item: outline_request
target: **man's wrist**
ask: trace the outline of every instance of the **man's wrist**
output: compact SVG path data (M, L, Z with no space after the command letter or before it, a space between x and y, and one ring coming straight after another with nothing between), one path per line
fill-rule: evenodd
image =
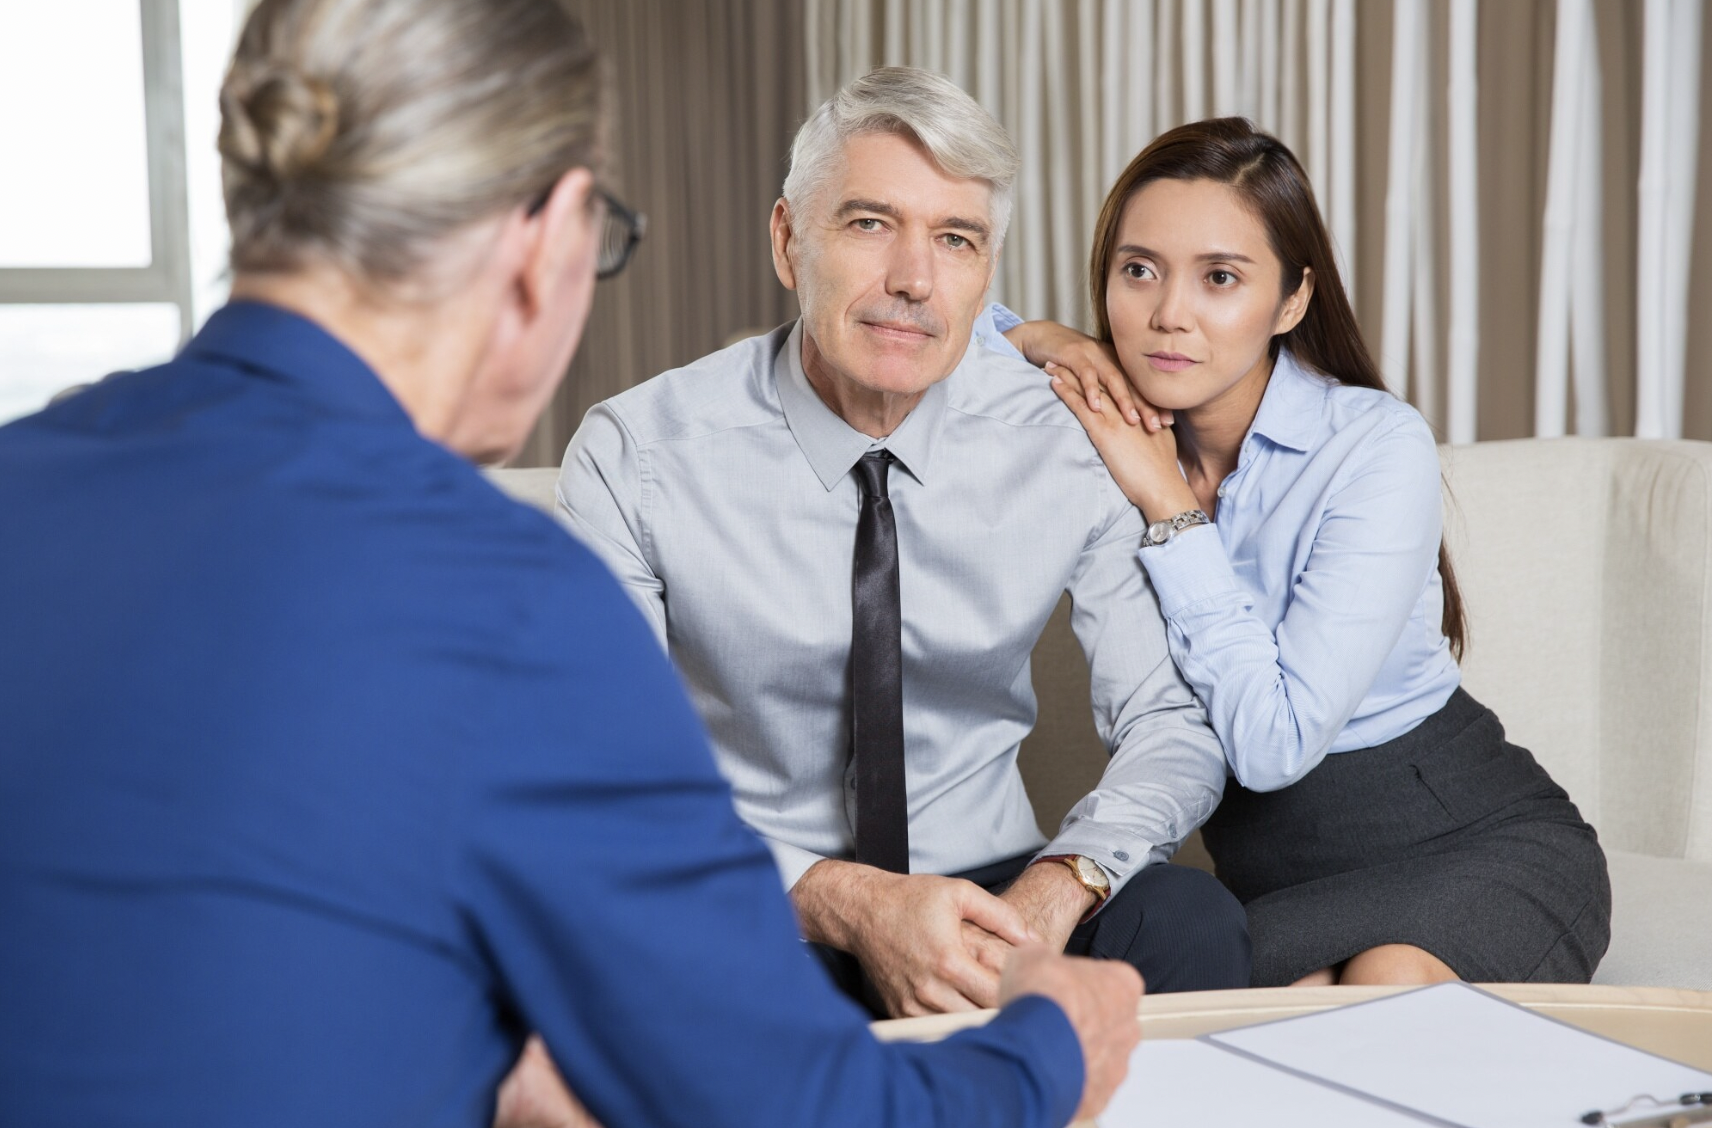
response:
M810 867L791 889L790 895L805 939L849 952L854 944L857 917L860 907L869 903L872 894L867 890L874 879L886 876L883 872L872 867L835 859L822 859Z
M1027 902L1027 914L1048 932L1067 937L1077 924L1089 915L1100 902L1095 894L1087 888L1057 859L1041 859L1028 866L1011 887L1017 899Z

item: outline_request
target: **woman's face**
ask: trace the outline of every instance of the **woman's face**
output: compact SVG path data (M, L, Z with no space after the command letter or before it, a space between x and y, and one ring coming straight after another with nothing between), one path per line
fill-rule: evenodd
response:
M1268 349L1270 338L1295 326L1305 310L1312 286L1309 276L1295 294L1281 299L1282 263L1272 249L1265 228L1235 189L1215 181L1160 179L1133 193L1122 213L1107 279L1106 309L1118 357L1139 394L1157 408L1184 412L1212 404L1236 390L1262 386L1270 372Z

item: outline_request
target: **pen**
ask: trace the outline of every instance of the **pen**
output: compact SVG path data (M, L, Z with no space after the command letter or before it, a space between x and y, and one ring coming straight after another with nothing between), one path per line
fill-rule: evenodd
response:
M1612 1128L1687 1128L1693 1124L1712 1123L1712 1092L1684 1093L1674 1100L1661 1099L1650 1095L1638 1095L1622 1107L1608 1111L1590 1111L1580 1118L1581 1123L1592 1126L1608 1126ZM1643 1104L1651 1107L1645 1111L1636 1111Z

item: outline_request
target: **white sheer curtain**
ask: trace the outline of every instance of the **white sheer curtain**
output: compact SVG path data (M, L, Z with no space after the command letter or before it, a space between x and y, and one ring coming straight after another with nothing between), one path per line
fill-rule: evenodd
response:
M995 293L1025 315L1089 325L1084 283L1086 247L1105 190L1128 160L1158 131L1207 115L1242 114L1281 136L1309 170L1357 307L1388 380L1453 441L1517 434L1607 434L1630 420L1639 435L1682 435L1693 367L1712 380L1712 361L1692 349L1691 296L1712 284L1695 280L1695 216L1709 211L1696 180L1704 0L1549 0L1388 0L805 0L807 106L876 64L901 63L942 71L970 91L1010 130L1023 154L1016 218ZM1482 79L1512 98L1520 70L1550 97L1518 128L1517 108L1482 101ZM1623 132L1633 117L1642 137L1637 166ZM1516 293L1510 258L1528 262L1526 292ZM1644 25L1644 52L1629 49L1627 40Z
M1354 0L903 0L806 0L805 20L809 106L875 65L906 64L941 71L968 90L1011 131L1024 157L1012 238L1004 253L996 294L1029 315L1087 325L1085 249L1106 188L1146 142L1166 128L1213 113L1246 115L1281 135L1316 162L1321 199L1346 257L1354 240Z

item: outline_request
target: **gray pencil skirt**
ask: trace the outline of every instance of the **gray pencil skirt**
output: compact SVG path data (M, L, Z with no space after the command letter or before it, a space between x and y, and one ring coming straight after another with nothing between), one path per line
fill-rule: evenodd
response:
M1409 732L1374 748L1332 754L1300 781L1279 791L1260 794L1230 781L1223 802L1202 831L1219 876L1246 908L1253 947L1253 985L1280 986L1382 944L1410 944L1428 951L1473 982L1588 982L1608 944L1611 897L1605 859L1593 829L1527 750L1507 742L1496 715L1459 688L1442 709Z

